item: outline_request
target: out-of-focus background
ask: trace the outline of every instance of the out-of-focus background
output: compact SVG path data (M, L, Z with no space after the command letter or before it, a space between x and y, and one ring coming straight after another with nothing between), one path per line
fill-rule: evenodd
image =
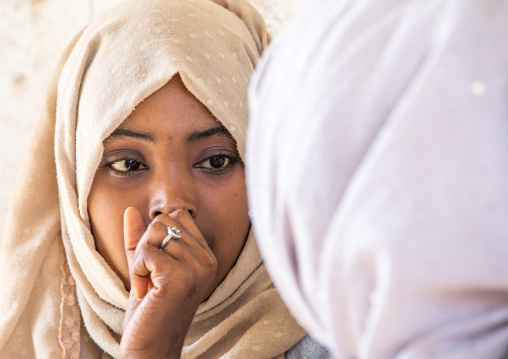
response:
M2 0L0 4L0 183L0 241L5 227L8 204L13 191L17 175L38 109L41 105L46 87L61 53L74 34L87 24L94 15L121 1L117 0ZM303 5L304 0L250 0L264 17L270 32L275 36ZM30 212L30 204L26 203L27 212Z

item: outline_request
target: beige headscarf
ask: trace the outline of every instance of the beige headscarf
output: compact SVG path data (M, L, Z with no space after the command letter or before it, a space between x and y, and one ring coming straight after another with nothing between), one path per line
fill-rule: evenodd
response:
M253 223L266 264L288 307L316 339L324 342L338 358L415 359L464 359L499 358L508 351L508 41L508 0L314 0L264 54L252 82L250 103L252 107L247 157L249 199L254 215Z
M179 73L185 85L234 136L243 159L247 121L247 86L255 65L269 38L260 15L243 0L151 0L142 2L129 0L99 16L77 36L66 52L48 93L46 104L40 115L14 197L2 250L0 270L3 280L0 298L0 357L77 358L101 357L103 351L114 357L119 356L119 344L115 334L121 334L128 294L121 281L95 249L87 211L87 197L103 151L102 142L133 110L135 106ZM182 355L186 358L217 358L222 357L271 358L280 356L303 337L304 333L286 309L273 286L260 257L253 237L249 236L237 263L209 299L200 306L186 339Z

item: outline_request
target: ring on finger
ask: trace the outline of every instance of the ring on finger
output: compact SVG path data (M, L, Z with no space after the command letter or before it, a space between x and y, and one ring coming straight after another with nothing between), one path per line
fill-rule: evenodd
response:
M173 237L178 239L182 238L180 232L180 230L176 227L169 227L167 228L168 234L164 239L161 245L160 249L163 250L168 244L171 238L173 238Z

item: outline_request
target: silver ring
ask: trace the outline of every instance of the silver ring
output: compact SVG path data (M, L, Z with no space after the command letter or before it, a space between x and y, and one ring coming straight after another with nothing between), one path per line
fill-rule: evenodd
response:
M173 238L173 237L178 239L182 238L180 234L180 230L176 227L171 227L173 228L168 227L167 229L168 233L168 236L165 237L161 245L160 249L163 250L168 244L171 238Z

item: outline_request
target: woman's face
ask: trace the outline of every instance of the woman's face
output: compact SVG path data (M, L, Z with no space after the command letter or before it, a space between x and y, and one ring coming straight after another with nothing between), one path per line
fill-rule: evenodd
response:
M184 86L179 76L175 76L169 83L140 103L132 113L104 142L104 155L94 179L88 201L88 209L97 250L124 282L126 288L130 289L129 271L123 243L123 217L125 209L132 206L140 209L147 225L160 213L168 214L177 209L184 209L189 211L217 260L217 275L205 297L209 296L231 269L243 247L250 226L245 183L244 166L236 149L236 142L227 131L211 114Z

